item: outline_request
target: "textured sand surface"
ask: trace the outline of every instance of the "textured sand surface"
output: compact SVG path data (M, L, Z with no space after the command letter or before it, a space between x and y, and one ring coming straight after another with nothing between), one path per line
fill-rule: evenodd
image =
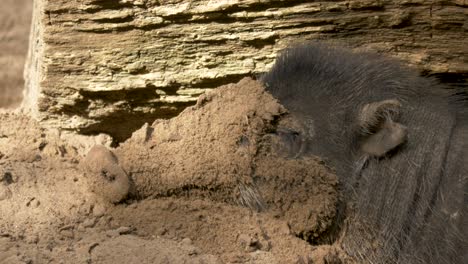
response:
M318 158L292 159L296 150L285 148L277 130L282 127L293 127L294 119L256 82L246 78L238 84L221 87L204 95L195 106L187 109L176 118L147 125L136 131L129 140L110 152L102 146L91 150L93 139L75 138L45 129L23 114L4 111L0 114L0 231L0 263L313 263L321 263L337 258L345 258L334 245L316 245L332 223L337 199L337 178Z

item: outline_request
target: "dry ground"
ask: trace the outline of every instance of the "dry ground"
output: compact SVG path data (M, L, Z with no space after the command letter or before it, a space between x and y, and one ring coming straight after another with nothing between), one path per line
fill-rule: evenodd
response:
M85 155L96 142L106 143L105 137L75 137L46 129L23 113L3 110L0 115L0 263L242 263L333 263L337 259L348 260L335 245L314 245L333 223L338 195L336 175L317 158L292 159L298 149L291 149L276 132L279 127L293 128L296 121L255 81L244 79L238 84L221 87L202 96L195 106L188 108L177 117L170 120L157 120L151 125L145 125L111 153L104 147L93 148L93 154Z

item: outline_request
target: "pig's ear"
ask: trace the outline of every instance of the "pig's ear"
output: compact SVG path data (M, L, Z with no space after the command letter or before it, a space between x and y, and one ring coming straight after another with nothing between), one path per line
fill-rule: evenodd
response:
M394 99L366 104L360 111L358 118L359 125L362 135L362 141L360 141L360 148L363 152L372 156L380 157L404 143L407 137L407 128L403 125L395 121L399 119L401 104L395 99Z

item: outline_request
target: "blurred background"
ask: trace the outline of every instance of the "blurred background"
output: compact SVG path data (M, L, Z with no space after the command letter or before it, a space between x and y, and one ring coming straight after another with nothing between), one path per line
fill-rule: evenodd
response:
M0 108L13 108L20 105L22 98L22 92L24 83L23 76L23 69L26 57L28 46L30 25L31 21L33 0L1 0L0 17Z

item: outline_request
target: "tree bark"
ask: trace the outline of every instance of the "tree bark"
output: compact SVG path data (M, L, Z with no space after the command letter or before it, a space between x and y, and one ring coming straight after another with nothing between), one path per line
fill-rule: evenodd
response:
M28 63L26 97L22 106L30 111L47 126L89 134L105 132L121 142L143 124L157 119L175 116L186 107L193 104L203 91L267 71L272 64L278 51L293 42L316 39L339 43L352 48L369 49L402 59L423 72L433 74L454 74L467 77L468 73L468 0L433 1L425 0L306 1L256 0L166 0L35 0L32 35Z

